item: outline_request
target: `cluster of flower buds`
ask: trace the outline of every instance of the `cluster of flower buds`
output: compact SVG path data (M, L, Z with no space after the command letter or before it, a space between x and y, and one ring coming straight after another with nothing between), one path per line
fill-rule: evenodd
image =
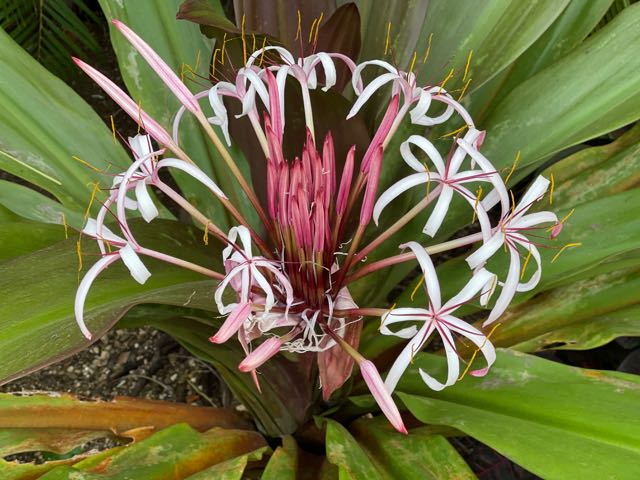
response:
M513 205L500 174L480 151L486 133L477 129L465 108L440 86L418 87L415 74L404 72L381 60L357 64L341 54L317 53L297 60L282 47L267 47L253 53L231 82L218 82L211 89L194 95L142 39L119 21L114 23L182 103L171 136L110 80L80 60L75 60L134 120L139 120L148 134L129 139L135 160L127 171L114 177L111 193L95 220L88 221L84 233L96 239L103 255L82 280L76 298L76 319L86 337L92 338L83 320L83 305L91 283L101 271L120 258L140 284L151 275L139 256L151 256L220 280L213 299L225 321L210 340L219 344L236 335L247 355L238 368L252 374L259 389L257 369L279 351L315 352L325 400L348 379L355 362L384 414L399 431L406 431L391 394L414 356L423 349L435 331L441 337L448 363L448 375L443 383L421 370L425 385L438 391L458 381L460 361L453 334L470 340L486 358L486 366L470 373L483 376L496 359L493 345L482 331L454 316L458 307L475 300L488 308L493 291L501 289L484 326L497 320L518 291L532 290L541 278L541 259L537 247L527 236L535 229L551 225L555 236L562 226L553 212L526 213L546 192L550 182L539 176L517 205ZM224 245L220 273L139 245L127 224L127 210L136 210L149 223L159 214L147 188L151 186L165 193ZM316 139L310 89L330 90L336 83L336 60L349 69L356 99L347 118L353 117L383 87L391 89L386 109L366 152L356 152L354 145L343 158L336 159L333 132ZM429 303L423 307L369 308L355 305L348 285L376 271L407 261L418 261ZM196 117L264 223L255 230L227 198L220 187L197 168L179 145L178 134L181 118L187 111ZM266 206L259 201L223 143L231 143L225 97L241 102L241 116L248 117L266 159ZM453 120L463 121L466 134L455 137L451 150L444 158L429 139L413 134L400 143L399 154L412 172L382 192L378 192L384 153L402 121L429 128ZM157 176L162 167L180 169L204 183L238 223L226 233ZM382 333L409 340L383 381L375 366L356 351L364 317L380 317ZM471 278L457 294L443 303L437 272L431 259L433 253L479 244L467 258ZM479 224L479 232L436 245L423 245L440 230L456 193L467 202ZM285 109L296 108L284 101L289 78L300 88L307 133L295 158L284 158ZM370 263L366 257L427 208L430 212L421 238L413 238L398 246L406 252ZM417 186L426 194L412 209L395 219L389 205L400 195ZM487 262L503 245L511 257L508 272L489 272ZM366 245L362 245L366 229L386 214L394 222ZM527 281L521 281L521 254L534 259L537 268ZM106 215L113 207L122 236L115 235L105 225ZM366 67L384 70L366 85L361 75ZM198 101L207 98L214 115L207 117ZM482 200L471 188L481 183L489 193ZM226 142L222 142L212 125L217 126ZM176 157L159 159L168 150ZM396 161L396 151L386 161ZM153 151L152 140L161 148ZM261 63L266 53L270 61Z

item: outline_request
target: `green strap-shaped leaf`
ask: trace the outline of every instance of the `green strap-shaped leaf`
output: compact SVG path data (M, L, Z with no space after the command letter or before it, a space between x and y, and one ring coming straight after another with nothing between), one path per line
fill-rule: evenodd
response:
M99 257L95 242L86 238L82 240L83 272L78 272L77 233L72 238L39 251L0 264L0 289L5 300L0 305L0 381L5 381L33 370L46 363L58 360L86 347L88 343L77 328L74 317L74 298L79 280L89 266ZM122 264L117 262L106 270L92 287L85 306L85 320L97 339L107 331L131 306L140 303L188 304L194 307L213 308L210 297L214 282L198 274L147 258L141 258L153 274L144 285L137 284ZM155 221L151 226L138 222L130 222L138 240L144 246L186 259L215 270L220 249L203 245L201 236L196 229L168 221Z
M381 470L375 466L364 450L353 437L346 428L337 422L327 419L326 422L326 453L328 461L339 467L339 479L357 480L361 479L374 480L383 480L386 478Z
M512 177L512 182L523 176L532 166L562 149L600 135L640 119L640 57L634 53L640 48L640 5L633 5L622 12L609 24L567 55L518 86L498 105L483 126L489 132L481 150L497 168L510 166L519 150L522 158L519 169Z
M86 209L94 187L92 182L98 181L102 185L111 185L112 178L96 172L71 157L80 158L99 170L106 170L110 162L123 168L131 162L122 147L113 139L111 133L91 107L63 82L54 76L15 43L4 31L0 30L0 102L0 168L20 177L54 195L66 209L81 213ZM20 198L9 198L3 193L3 204L10 209L21 208ZM100 192L98 199L104 198ZM100 202L95 202L94 209Z
M20 221L0 221L0 262L41 249L65 239L65 231L62 226Z
M425 354L416 356L414 364L398 385L399 395L411 413L423 422L451 426L472 436L500 452L528 470L546 479L634 479L640 476L640 424L637 417L637 406L640 399L640 380L634 375L574 368L520 353L503 350L498 353L497 362L484 378L466 377L456 385L439 392L430 391L421 379L417 369L422 368L441 379L445 374L446 362L443 358Z
M107 19L120 19L145 40L185 82L195 93L212 87L207 80L213 43L203 36L196 25L189 22L176 20L176 15L182 0L161 0L141 2L124 2L113 0L99 0ZM178 101L162 82L158 76L117 29L111 24L110 29L112 44L118 58L121 74L133 99L141 102L142 108L171 132L173 118L180 106ZM252 211L246 197L209 140L188 112L181 123L180 144L198 166L219 185L235 205L251 218ZM230 225L227 212L206 187L182 172L174 172L176 180L186 198L196 207L204 213L217 225L224 229ZM245 160L237 150L233 150L232 155L245 174L245 178L250 180ZM211 111L206 98L200 102L206 112Z
M447 82L448 88L456 88L463 85L462 77L469 54L473 50L470 67L467 78L473 78L470 88L477 88L497 74L511 63L542 35L568 4L568 0L540 0L523 2L515 0L494 0L479 2L469 2L465 0L413 0L409 2L379 2L372 0L360 0L359 4L363 19L362 24L363 42L362 59L382 58L385 52L387 31L390 21L389 48L394 54L393 61L408 70L416 51L415 71L419 74L420 84L432 84L443 80L452 68L458 70L456 77ZM421 65L428 49L429 53L426 63Z
M372 460L385 473L385 478L437 480L448 478L454 478L460 480L471 480L476 478L468 466L449 442L443 436L430 433L425 429L420 428L410 431L409 435L403 435L395 431L384 417L378 417L374 419L360 419L353 423L350 428L356 439Z
M298 447L293 437L288 436L283 439L283 445L275 450L269 460L261 477L261 480L296 480L297 476L298 462Z

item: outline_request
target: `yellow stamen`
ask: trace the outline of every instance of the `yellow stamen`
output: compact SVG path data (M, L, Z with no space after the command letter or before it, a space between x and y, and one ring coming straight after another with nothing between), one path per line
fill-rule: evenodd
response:
M397 304L398 303L394 303L390 308L388 312L387 316L392 313L395 308L396 308ZM383 326L384 322L385 321L381 319L381 321L380 325L378 329L380 331Z
M532 255L532 251L530 247L528 250L528 254L524 263L521 270L520 279L521 280L524 278L526 270L527 267L529 262Z
M72 158L85 166L96 172L100 173L104 173L104 170L102 170L98 168L86 161L76 156L72 156Z
M180 77L182 82L184 83L184 73L185 65L184 61L181 65L181 70Z
M260 57L259 66L262 67L264 58L265 50L263 49L265 49L267 37L265 36L263 39L263 43L261 49L262 47L262 52Z
M459 133L460 133L465 130L468 126L466 125L463 126L453 131L443 135L438 139L443 139L448 137L456 135Z
M215 66L218 53L220 50L220 48L216 48L214 51L212 59L211 68L211 76L214 77L215 77Z
M296 35L294 40L298 40L300 38L301 32L301 14L299 9L297 12L297 19L298 19Z
M474 223L476 219L476 211L478 207L483 191L483 189L481 185L480 185L476 193L477 193L473 211L472 223Z
M79 273L82 269L83 263L82 259L81 246L81 241L79 238L76 244L76 251L78 259L78 271Z
M472 80L471 76L466 82L458 98L458 102L460 102L461 101L469 86Z
M209 231L208 228L211 222L208 219L204 227L203 241L205 245L208 245L208 235Z
M465 81L467 76L471 61L473 52L473 49L471 49L468 55L467 61L464 72L462 80Z
M506 184L514 172L520 159L521 153L519 149L512 165L511 169L504 182Z
M247 50L246 46L245 29L245 16L243 13L241 21L241 36L243 47L243 58L244 62L242 63L246 64L247 62Z
M419 281L412 292L411 297L411 301L415 301L414 300L415 295L420 287L424 282L426 277L424 274L420 279Z
M553 199L553 195L555 184L554 177L553 173L550 174L550 178L551 184L550 189L549 204L552 205Z
M311 44L312 42L313 37L315 29L318 20L319 19L315 18L314 19L311 26L309 34L308 43Z
M582 245L582 243L578 242L576 243L569 243L563 246L557 254L552 258L551 263L555 262L555 261L560 255L560 254L568 248L574 247L578 247Z
M409 71L409 77L413 72L413 71L415 64L417 56L417 53L414 51L412 60Z
M255 34L252 34L252 53L255 52L256 48L256 38Z
M458 381L462 380L466 375L470 369L477 355L485 345L486 343L494 332L501 324L497 323L492 329L486 337L482 345L474 351L470 360L461 376L458 379Z
M110 115L110 118L112 130L113 139L114 143L117 143L116 136L116 132L113 115Z
M428 166L426 162L424 161L423 160L423 165L425 168L427 175L428 180L427 185L427 196L429 196L430 192L430 182L431 184L430 175L430 171Z
M390 38L391 22L389 21L388 23L386 37L385 43L385 47L384 54L387 55L389 48Z
M314 45L317 44L319 32L319 30L322 20L323 20L324 12L321 12L320 16L316 25L316 27L314 39L313 43Z
M65 239L68 239L68 226L64 212L61 212L61 215L64 228Z
M513 217L515 214L515 202L514 195L512 190L509 190L510 195L511 199L511 211L510 218L514 218Z
M225 48L227 40L227 34L226 32L223 36L223 40L221 52L221 64L224 65L225 61Z
M453 77L454 73L454 69L451 69L448 74L445 78L441 83L438 93L439 94L441 94L447 82Z
M84 215L85 220L89 217L91 208L94 201L96 197L96 195L99 189L99 185L98 182L90 182L90 183L86 185L88 186L93 184L93 188L89 203Z
M431 32L428 38L428 46L424 57L422 61L423 64L426 63L430 53L431 46L433 34Z

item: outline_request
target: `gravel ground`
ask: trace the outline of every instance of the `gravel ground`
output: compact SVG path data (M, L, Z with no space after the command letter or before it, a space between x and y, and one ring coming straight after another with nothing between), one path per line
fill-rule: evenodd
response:
M233 401L231 394L210 365L192 356L168 335L155 330L146 328L135 330L113 330L90 348L61 362L0 387L2 392L43 391L68 392L83 398L111 399L117 396L127 396L219 407L229 407Z

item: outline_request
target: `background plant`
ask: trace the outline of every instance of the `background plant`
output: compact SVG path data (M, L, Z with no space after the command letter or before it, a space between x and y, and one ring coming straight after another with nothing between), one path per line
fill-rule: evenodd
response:
M550 263L555 251L545 254L545 277L535 292L521 296L492 337L494 343L505 348L489 378L467 379L443 393L426 392L417 374L400 383L400 400L420 422L454 428L440 433L472 435L544 478L636 478L639 433L633 411L639 390L637 377L613 372L584 370L543 360L526 353L552 349L590 349L622 336L638 336L638 207L637 170L640 130L628 127L640 117L639 59L634 51L640 43L640 11L637 6L613 10L611 1L516 2L493 0L478 7L466 1L399 2L362 1L332 17L333 2L314 2L315 12L300 7L305 31L322 11L335 46L363 60L381 56L389 30L390 57L402 67L430 55L419 74L424 83L441 81L454 68L448 89L464 89L461 74L472 52L466 100L479 125L491 133L482 151L509 172L519 151L521 157L508 183L518 192L535 171L555 176L554 204L561 218L576 208L566 223L566 242L583 244ZM0 290L4 295L0 321L0 377L8 380L85 347L72 318L72 297L77 284L76 234L62 224L81 229L94 181L108 182L71 157L87 160L98 169L127 164L127 154L83 101L1 33L0 167L38 187L39 191L4 181L0 184L1 262ZM212 346L207 340L213 327L210 281L157 264L148 285L135 286L121 270L108 271L97 288L106 293L90 298L87 310L94 332L104 332L120 320L119 327L150 324L171 334L195 354L214 364L268 437L297 432L272 454L266 471L282 468L295 472L298 455L307 458L310 442L299 430L309 413L305 404L292 404L283 391L296 380L283 357L262 373L273 380L259 396L248 379L234 373L241 353L228 346ZM326 415L326 460L315 459L324 469L355 478L392 476L422 478L471 475L447 441L431 427L417 427L402 441L375 420L355 419L375 408L357 380L334 401ZM180 15L197 21L217 45L202 37L195 26L174 19L180 2L104 2L100 3L108 18L120 18L142 35L178 71L190 75L184 64L203 74L215 48L226 38L237 37L244 12L246 32L265 33L286 43L295 37L297 19L278 14L291 9L279 3L235 2L235 21L227 20L216 2L185 2ZM116 34L112 39L129 92L167 126L177 105L166 96L157 78ZM175 242L168 247L205 261L219 255L212 246L203 245L201 231L180 225L164 210L166 235ZM399 266L393 274L364 283L353 296L385 307L389 299L410 299L413 283L404 291L395 288L408 271ZM219 161L194 126L182 139L201 168L221 184L229 183ZM392 339L376 337L377 325L372 322L362 335L363 352L385 366L385 351L395 348ZM214 209L204 192L186 178L176 177L177 185L192 203ZM439 275L455 279L464 259L455 257L439 265ZM437 355L423 354L414 367L443 368L443 361ZM445 228L448 237L471 220L463 214ZM158 238L140 225L140 234L151 247ZM607 143L595 146L585 142L606 135ZM406 230L420 231L425 221L421 219ZM396 171L383 172L387 183L394 180ZM434 140L456 127L431 133ZM82 135L68 128L73 124L83 126ZM369 126L379 113L371 108ZM549 448L562 454L550 458Z

